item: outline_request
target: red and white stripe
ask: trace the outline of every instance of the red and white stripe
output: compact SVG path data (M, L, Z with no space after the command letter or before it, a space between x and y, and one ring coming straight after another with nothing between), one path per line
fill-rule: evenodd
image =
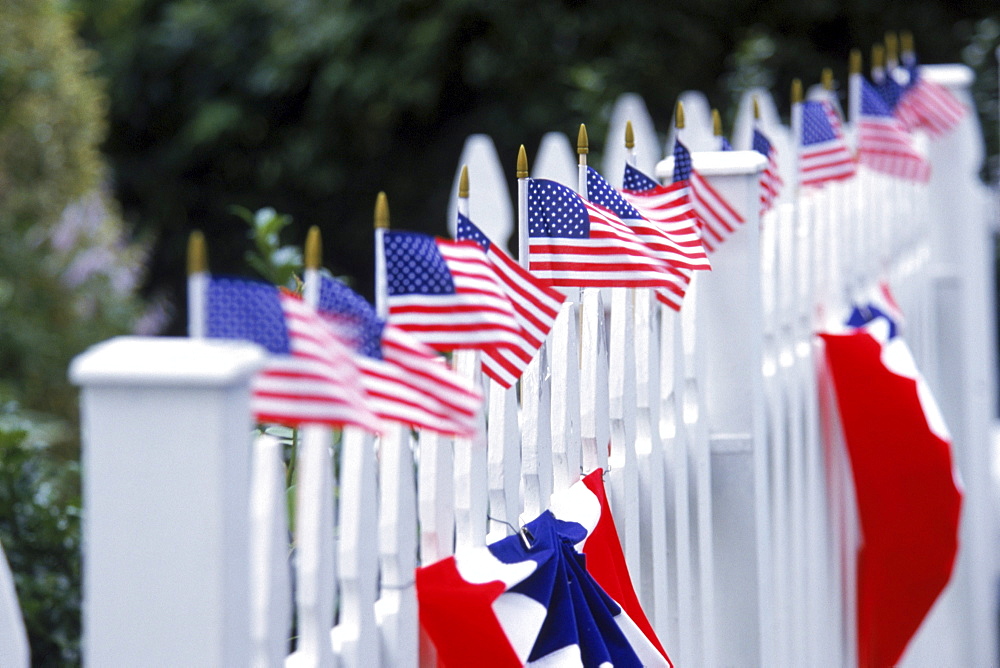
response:
M858 161L875 171L910 180L925 182L930 178L930 163L913 147L912 138L897 118L885 116L861 115L860 125Z
M939 137L953 129L967 113L967 107L960 101L945 87L920 77L914 85L902 95L894 111L896 116L907 130L924 129L933 137Z
M266 366L254 379L252 385L251 408L257 421L297 426L303 424L352 425L371 430L376 418L369 408L360 373L345 339L312 308L305 304L301 298L283 292L280 297L289 336L290 355L272 355Z
M483 372L505 388L510 388L522 374L535 356L554 325L560 306L565 299L564 295L542 283L492 242L487 254L512 305L521 328L521 341L518 347L486 349L482 357Z
M742 224L746 221L735 208L696 171L692 168L690 185L693 208L702 225L702 241L705 248L708 252L712 252Z
M452 276L455 294L435 294L389 295L389 321L436 350L446 351L458 348L472 348L515 347L519 346L521 329L513 308L490 263L482 249L475 242L435 239L436 245Z

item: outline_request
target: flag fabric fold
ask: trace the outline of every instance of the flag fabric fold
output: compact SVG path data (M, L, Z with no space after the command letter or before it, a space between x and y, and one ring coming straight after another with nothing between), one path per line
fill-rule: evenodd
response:
M957 553L961 492L953 467L950 438L934 399L916 368L910 352L885 313L873 305L860 309L855 321L864 325L845 334L823 333L826 360L853 475L861 530L861 546L857 556L857 590L859 665L886 666L895 664L950 578Z
M521 340L521 330L514 309L485 254L476 243L438 239L423 234L386 230L384 240L390 322L435 350L448 351L464 348L487 349L498 347L518 347Z
M318 309L321 315L335 323L351 336L355 357L372 411L382 420L461 437L471 437L476 431L476 417L482 406L482 396L468 381L452 371L438 354L409 334L379 318L371 305L344 284L328 276L321 276Z
M271 353L265 368L252 380L251 408L258 422L292 425L323 424L334 426L353 425L370 430L375 421L346 337L339 329L324 321L315 310L298 297L269 284L239 279L213 277L208 284L206 299L207 306L206 333L208 337L245 339L259 344Z
M760 176L760 210L761 216L771 209L780 195L783 184L777 161L777 151L765 134L758 129L753 128L752 149L764 156L768 161Z
M711 253L745 222L741 214L705 179L694 169L690 153L678 138L674 146L674 167L673 182L678 183L688 183L693 210L697 218L704 248Z
M587 197L591 202L609 210L630 227L646 246L662 260L674 278L674 286L668 289L659 289L656 293L658 300L677 310L681 307L683 298L690 283L691 270L708 268L707 257L694 261L690 260L684 247L678 244L655 223L647 219L634 207L608 182L593 168L587 167Z
M799 180L801 185L818 187L832 181L852 178L855 174L855 163L842 132L840 122L836 112L826 101L816 100L809 100L801 103L802 135L799 139Z
M587 201L567 186L544 179L528 179L529 270L548 285L559 287L644 287L672 289L677 281L666 264L623 222L611 211Z
M559 520L548 510L526 526L526 533L510 536L485 547L461 550L455 555L416 570L416 583L421 625L437 649L439 661L445 666L602 665L627 666L667 666L666 660L640 634L629 636L628 625L618 620L628 615L595 581L584 566L584 557L573 547L588 535L580 523Z
M893 113L877 90L863 78L861 78L861 97L859 131L858 159L860 163L875 171L910 180L925 182L930 178L930 163L914 148L911 135Z
M968 112L966 105L956 98L945 86L929 81L919 74L919 70L915 65L909 68L909 83L901 92L893 111L905 128L912 131L920 128L933 137L940 137L954 129Z
M484 373L505 388L509 388L517 381L534 358L554 325L565 295L546 285L521 266L502 249L494 244L487 236L464 215L459 214L456 235L457 240L475 242L483 249L489 259L512 306L521 330L519 344L515 347L497 347L484 350L481 363Z

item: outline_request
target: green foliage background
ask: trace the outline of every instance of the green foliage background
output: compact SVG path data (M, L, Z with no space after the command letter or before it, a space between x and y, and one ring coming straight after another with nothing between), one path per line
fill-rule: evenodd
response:
M915 33L919 54L925 62L960 62L973 42L995 43L999 10L994 0L910 1L691 0L681 3L640 0L610 3L580 0L214 0L70 0L81 19L82 33L102 55L102 71L111 82L110 133L105 147L115 166L115 187L129 220L159 232L150 281L181 295L185 235L194 226L206 230L215 270L241 271L245 227L227 211L233 203L254 210L267 205L294 216L290 238L300 239L312 223L323 228L327 260L335 273L351 275L369 295L372 272L371 211L377 191L388 191L395 226L443 233L451 179L466 135L484 131L495 139L502 159L514 161L518 144L536 147L542 134L555 129L570 133L586 121L593 145L602 145L608 107L621 92L640 92L663 130L677 94L686 89L700 89L731 119L733 99L748 83L771 85L783 107L792 77L814 82L828 65L843 82L850 47L866 50L890 29L908 28ZM996 60L981 48L977 65L984 69Z

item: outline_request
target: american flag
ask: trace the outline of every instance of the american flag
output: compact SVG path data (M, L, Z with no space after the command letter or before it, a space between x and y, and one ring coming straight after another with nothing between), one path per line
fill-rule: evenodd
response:
M587 167L587 196L590 201L609 210L629 226L642 241L664 262L675 279L675 283L671 288L661 289L656 292L658 300L679 311L691 277L691 270L703 268L702 263L692 263L688 261L684 248L679 246L656 224L646 219L609 183L593 168Z
M436 350L445 351L463 348L488 349L498 346L517 347L520 342L521 329L512 306L488 259L476 243L443 240L416 233L386 230L384 238L390 322Z
M528 217L530 270L549 285L565 287L635 287L668 288L674 285L675 279L665 264L629 227L610 211L588 202L568 187L546 179L528 179Z
M836 118L836 112L824 101L809 100L801 103L802 133L799 155L799 175L801 186L821 186L830 181L851 178L855 173L855 164L840 128L839 117L834 124L832 117Z
M659 227L674 243L694 269L711 269L698 227L698 219L694 212L690 199L689 187L686 182L678 182L667 185L662 185L633 166L625 164L622 196L645 218L656 223Z
M317 310L324 317L330 319L352 334L356 360L372 411L382 420L463 437L472 437L476 430L476 417L482 405L482 397L465 379L453 372L439 355L407 333L379 318L371 305L341 282L326 276L321 276Z
M858 159L860 163L875 171L911 180L926 181L930 178L930 164L913 146L912 138L873 86L861 78L861 106Z
M758 128L753 129L752 148L767 158L768 162L760 176L760 196L761 214L771 209L779 195L784 182L781 178L776 158L777 152L766 136Z
M541 282L500 248L490 241L487 236L464 215L459 214L456 235L457 240L474 241L483 248L491 262L504 289L513 306L521 331L521 341L519 346L514 348L496 348L484 350L481 360L483 371L491 378L505 388L511 387L522 374L535 356L551 330L558 315L560 306L565 299L563 294Z
M278 290L275 286L259 282L225 278L212 278L207 289L207 336L217 338L234 338L252 341L261 345L271 353L267 365L254 379L252 385L251 407L257 421L295 426L305 424L352 425L371 430L375 417L369 410L359 371L343 336L298 297Z
M911 81L903 92L894 110L895 114L908 130L923 129L934 137L939 137L952 130L968 112L966 106L960 101L945 87L929 81L920 75L915 67L911 69Z
M712 252L744 222L743 218L693 167L690 153L680 141L676 139L674 149L674 182L688 182L690 186L690 193L692 205L699 222L703 245L708 252Z

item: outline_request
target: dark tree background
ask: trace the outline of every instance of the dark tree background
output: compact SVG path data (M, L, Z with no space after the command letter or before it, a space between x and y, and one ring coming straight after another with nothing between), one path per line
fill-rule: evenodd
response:
M682 3L641 0L618 2L519 0L357 1L285 0L71 0L83 37L102 55L99 71L108 81L110 128L105 149L114 167L113 186L129 222L157 236L147 292L165 292L177 306L172 329L182 330L183 252L189 230L200 228L207 232L214 271L245 272L246 224L228 211L230 205L271 206L294 217L286 242L299 243L310 224L323 229L328 267L353 278L370 297L372 269L371 212L377 191L388 192L394 226L443 233L451 179L466 135L479 131L492 135L503 160L514 160L519 143L532 149L546 130L573 132L578 123L587 122L593 144L602 145L608 107L622 91L640 92L663 130L677 94L686 89L700 89L728 116L737 93L748 83L770 84L783 108L792 77L815 81L823 67L832 67L838 80L845 81L848 50L859 46L865 53L891 29L912 29L922 62L970 62L985 71L995 62L990 47L997 43L1000 13L994 0L900 2L811 0L693 0ZM980 78L987 119L995 119L996 70Z

